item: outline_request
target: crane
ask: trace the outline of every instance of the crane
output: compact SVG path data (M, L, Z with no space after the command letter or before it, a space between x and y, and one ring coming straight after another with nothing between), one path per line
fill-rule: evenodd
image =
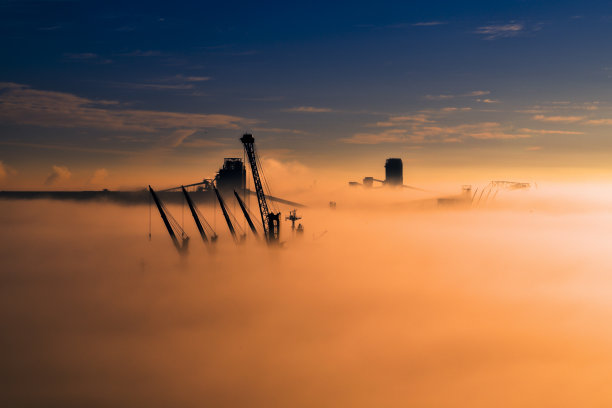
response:
M268 244L276 244L279 242L280 222L280 212L274 213L269 210L258 167L258 159L255 148L253 135L246 133L240 139L244 146L245 152L248 158L254 182L254 185L258 201L265 238Z
M149 186L149 191L159 211L161 217L165 225L174 245L179 253L183 255L187 253L189 237L177 221L172 216L150 185ZM180 236L181 241L180 242L178 236Z
M216 242L218 237L216 233L200 212L196 205L192 200L185 188L185 186L181 186L182 191L185 197L199 232L205 244L209 245L209 241L205 231L205 226L206 226L211 234L210 239L212 243ZM202 220L205 225L202 224Z
M251 230L255 237L258 237L256 228L250 216L248 209L247 209L245 204L237 192L234 189L234 194L247 221Z
M299 220L303 217L297 216L297 210L295 209L292 211L290 211L290 215L285 217L285 220L290 220L292 223L292 230L295 230L295 221Z
M229 213L229 209L226 207L225 202L222 197L217 188L214 186L214 190L221 208L223 214L231 234L235 242L235 243L239 243L245 238L246 234L241 234L240 238L237 236L236 229L237 228L240 228L237 222L235 227L231 220L230 215L235 219L232 214Z

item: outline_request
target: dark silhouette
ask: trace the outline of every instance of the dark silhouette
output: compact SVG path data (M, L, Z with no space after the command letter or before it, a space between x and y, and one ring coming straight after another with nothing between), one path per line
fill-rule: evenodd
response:
M264 233L266 240L269 244L275 244L279 242L280 222L280 213L274 213L269 210L262 182L262 177L259 173L258 162L259 160L256 153L253 136L250 134L244 134L242 138L240 139L244 146L245 151L249 161L254 181L255 190L258 200Z
M183 255L187 253L189 237L177 221L172 216L149 184L149 191L159 211L161 217L171 238L174 245L180 254ZM177 236L179 234L181 242Z

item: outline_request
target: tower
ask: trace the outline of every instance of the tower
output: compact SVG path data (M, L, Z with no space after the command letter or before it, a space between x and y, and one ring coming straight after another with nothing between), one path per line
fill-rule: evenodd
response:
M390 158L386 160L385 167L385 185L394 186L399 186L403 185L403 164L401 158Z

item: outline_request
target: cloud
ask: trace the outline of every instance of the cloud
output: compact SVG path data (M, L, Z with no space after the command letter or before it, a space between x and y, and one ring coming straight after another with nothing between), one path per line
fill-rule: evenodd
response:
M197 131L193 129L179 129L170 134L167 138L166 137L164 143L170 147L177 147L183 143L188 137L193 135Z
M424 22L421 22L413 23L412 26L435 26L447 24L446 22L436 21L428 21Z
M308 106L299 106L301 107L297 107L286 109L283 111L290 112L295 112L314 113L325 113L332 112L333 110L329 108L316 107Z
M2 181L7 178L8 173L7 169L2 161L0 161L0 181Z
M456 95L446 94L440 94L438 95L426 95L425 98L431 100L444 100L451 99L456 97Z
M295 129L281 128L272 128L260 127L256 127L252 129L257 132L268 133L272 133L276 134L280 133L291 134L300 135L304 135L308 134L308 132L300 130Z
M406 115L394 116L390 116L389 119L392 122L418 122L422 123L431 122L431 120L424 114L417 114L415 115Z
M521 132L524 132L540 134L544 135L549 134L573 135L583 135L584 133L585 132L573 131L552 130L548 130L523 128L524 129L520 129Z
M492 104L498 103L500 102L499 100L495 100L486 98L487 99L478 99L475 101L483 103Z
M546 122L565 123L571 123L580 122L586 118L583 116L547 116L540 114L532 116L534 120Z
M97 101L67 93L60 92L36 90L24 85L12 83L0 83L0 120L20 124L47 127L72 128L91 128L112 131L133 131L151 133L170 130L215 128L220 129L242 129L247 125L257 123L257 121L236 116L221 114L202 114L126 109L119 108L119 104L114 101Z
M484 35L486 40L494 40L500 38L506 38L518 36L520 34L525 31L525 26L520 23L508 23L510 24L492 25L478 27L475 32L477 34Z
M483 91L479 90L477 91L473 91L463 95L464 96L482 96L490 94L490 91Z
M473 91L461 94L448 94L430 95L426 95L425 98L431 100L446 100L455 98L460 97L469 97L482 96L490 94L490 91L476 90L477 91Z
M211 77L205 76L189 76L184 79L190 82L198 82L207 81L211 80Z
M446 107L441 109L442 112L461 112L470 111L473 109L469 107L464 107L460 108L456 107Z
M186 90L195 88L193 84L187 84L183 83L179 84L168 84L146 83L115 83L115 85L124 88L138 89L163 90Z
M403 129L391 129L376 133L358 133L349 138L342 138L340 141L351 144L359 144L370 145L388 143L403 143L408 141L407 135L407 131Z
M604 119L597 119L589 120L585 123L592 125L612 125L612 119L606 118L602 118Z
M94 62L103 64L107 64L112 63L112 60L108 59L104 59L99 56L98 54L88 52L86 53L64 53L64 56L70 59L75 60L84 60L82 61L88 60Z
M105 181L105 180L108 176L109 172L105 168L96 169L92 177L89 182L89 183L94 185L98 185Z
M413 116L392 116L389 121L377 123L374 127L382 127L386 129L379 132L357 133L351 137L340 139L341 142L355 144L409 143L457 143L468 139L489 140L502 140L528 138L533 135L522 130L516 131L510 126L506 126L496 122L481 122L469 124L453 125L440 124L424 115L415 115ZM392 120L399 118L413 118L417 116L420 120Z
M51 185L69 180L71 176L71 173L67 167L63 166L59 166L53 165L51 173L49 174L44 183L46 185Z

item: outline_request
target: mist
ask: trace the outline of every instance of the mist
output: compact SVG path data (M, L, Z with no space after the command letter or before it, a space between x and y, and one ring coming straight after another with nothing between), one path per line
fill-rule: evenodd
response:
M266 407L271 406L315 407L496 406L604 406L612 403L611 381L612 342L609 247L612 225L612 198L607 185L582 186L558 184L499 194L495 200L477 207L436 207L437 186L427 186L431 193L340 188L283 196L310 205L298 213L305 228L303 236L293 234L287 221L282 222L281 248L269 248L248 236L244 244L234 244L220 214L213 216L213 207L200 208L220 237L212 253L202 243L187 209L177 204L168 208L191 237L188 257L177 254L155 209L143 206L47 201L0 201L0 303L1 344L0 359L0 403L4 406ZM284 219L290 208L278 205ZM338 202L335 211L328 206L329 200Z

